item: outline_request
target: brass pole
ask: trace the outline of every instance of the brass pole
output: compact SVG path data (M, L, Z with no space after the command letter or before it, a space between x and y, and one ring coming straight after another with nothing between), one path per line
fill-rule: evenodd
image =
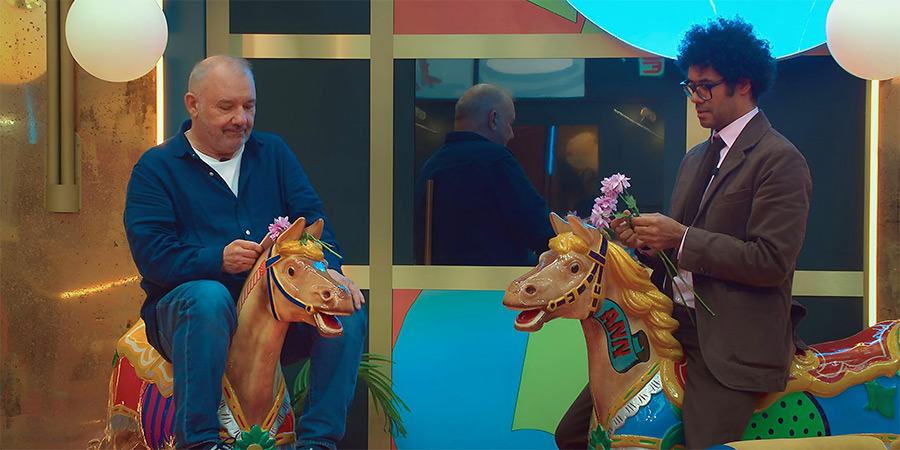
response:
M369 351L390 358L392 354L393 236L393 154L394 150L393 133L393 114L384 112L394 110L393 0L370 1L370 182L370 227L369 252L370 274L369 305ZM370 393L368 425L368 448L389 450L392 446L390 434L384 431L384 415L378 412ZM392 377L390 364L382 368L388 378Z
M48 138L46 152L45 208L50 212L78 212L81 206L80 177L81 166L74 121L75 112L74 73L74 62L65 40L65 21L72 0L47 1L48 59Z

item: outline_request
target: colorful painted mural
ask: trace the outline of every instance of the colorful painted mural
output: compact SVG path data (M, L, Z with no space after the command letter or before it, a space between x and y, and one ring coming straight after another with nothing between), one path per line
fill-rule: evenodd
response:
M395 441L398 448L469 448L475 445L485 448L554 448L553 431L572 401L587 383L586 349L581 329L576 321L560 321L535 334L520 333L513 328L515 313L502 307L503 291L394 290L393 300L394 322L393 377L396 392L411 409L403 416L408 435Z

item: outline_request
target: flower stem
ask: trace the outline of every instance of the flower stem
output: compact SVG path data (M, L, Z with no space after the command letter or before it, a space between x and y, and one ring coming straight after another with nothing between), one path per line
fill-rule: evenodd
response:
M681 299L681 305L686 309L689 319L694 326L696 326L696 322L684 299L684 295L677 283L674 280L677 275L677 271L672 262L664 252L660 251L658 252L666 270L667 277L673 285L673 295L677 290L677 294Z
M674 286L686 307L686 302L684 302L684 296L679 286L675 282L676 277L690 289L695 298L713 318L715 314L696 292L692 286L685 282L684 278L678 272L674 264L664 252L660 251L658 253L663 261L666 268L667 273Z
M301 241L305 244L306 240L311 240L316 243L320 245L324 249L328 251L337 257L342 259L342 256L333 250L333 245L322 240L312 235L305 231L304 231L301 237Z

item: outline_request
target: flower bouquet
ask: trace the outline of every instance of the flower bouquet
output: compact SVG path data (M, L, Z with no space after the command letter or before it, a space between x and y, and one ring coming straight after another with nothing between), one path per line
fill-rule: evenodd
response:
M630 179L623 174L617 173L601 180L601 189L602 196L596 198L591 214L590 220L593 225L599 229L605 228L609 230L609 226L613 219L625 217L630 228L631 226L631 218L640 216L640 212L635 199L627 190L631 186ZM691 285L687 284L672 261L665 252L659 250L657 254L663 263L666 273L679 297L685 305L684 296L678 283L674 282L676 278L693 293L695 299L713 316L716 315L700 297ZM617 211L618 200L622 200L630 214L625 214Z

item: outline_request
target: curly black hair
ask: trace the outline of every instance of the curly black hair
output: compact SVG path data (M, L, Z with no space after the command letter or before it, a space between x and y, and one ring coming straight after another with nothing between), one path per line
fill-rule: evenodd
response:
M775 59L771 54L769 42L756 36L753 31L753 27L739 16L735 16L732 20L721 17L709 21L706 25L694 25L687 31L678 47L676 65L686 75L690 66L697 66L701 68L711 67L725 79L730 91L739 79L746 78L751 82L753 99L756 100L774 84L776 66Z

